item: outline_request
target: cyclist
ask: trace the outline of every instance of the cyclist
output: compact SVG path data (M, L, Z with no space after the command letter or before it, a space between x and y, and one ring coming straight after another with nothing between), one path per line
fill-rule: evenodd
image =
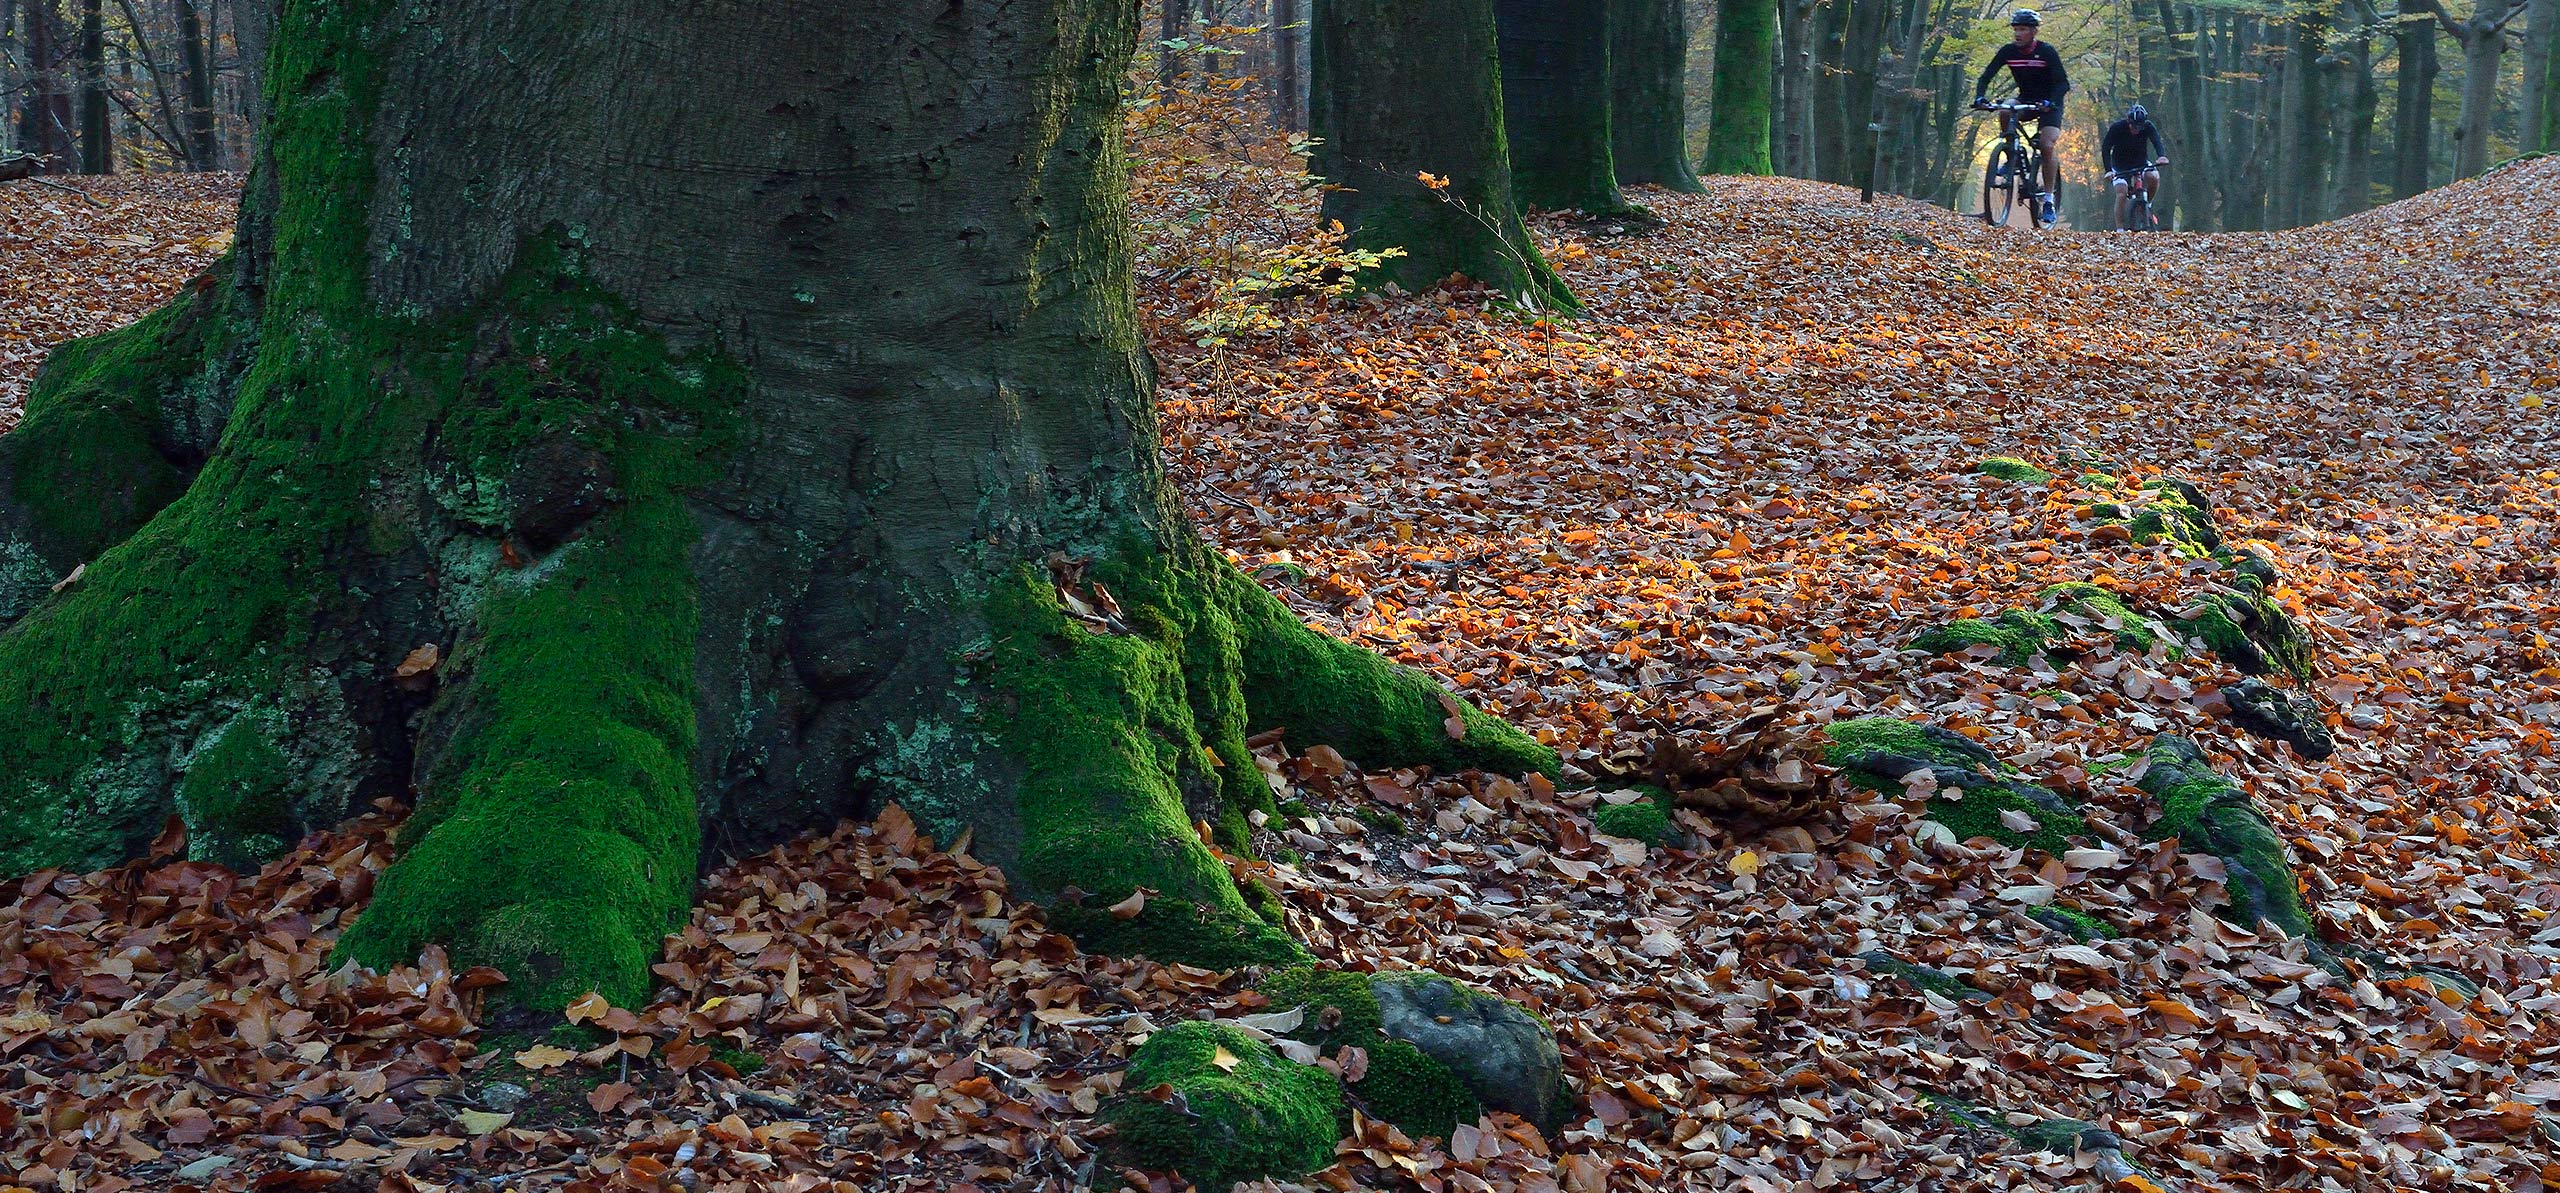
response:
M2147 201L2155 201L2159 177L2157 166L2168 161L2164 142L2143 104L2133 103L2122 118L2107 127L2101 141L2102 166L2109 174L2114 197L2115 228L2124 229L2131 187L2139 186Z
M2017 9L2011 20L2013 43L2000 47L1977 78L1975 105L1984 105L1990 82L2004 66L2010 70L2020 102L2042 104L2044 110L2035 117L2041 169L2040 219L2050 224L2054 217L2054 197L2059 185L2059 166L2055 151L2062 125L2062 104L2070 85L2061 55L2050 44L2039 42L2041 18L2036 9Z

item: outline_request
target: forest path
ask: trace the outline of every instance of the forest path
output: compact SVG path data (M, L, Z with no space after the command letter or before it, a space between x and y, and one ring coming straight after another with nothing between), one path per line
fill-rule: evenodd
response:
M2088 1187L2074 1162L1952 1127L1920 1099L1938 1088L2017 1115L2101 1122L2169 1188L2532 1188L2560 1135L2560 932L2550 727L2560 716L2551 400L2560 399L2559 161L2542 160L2328 227L2258 237L2027 235L1814 183L1713 179L1705 196L1646 195L1672 222L1647 238L1544 229L1592 317L1544 330L1452 294L1292 311L1285 330L1214 356L1169 330L1158 338L1170 456L1206 529L1320 625L1426 665L1589 762L1661 715L1710 729L1766 704L1800 726L1882 714L1947 726L2080 799L2106 832L2147 823L2153 801L2103 764L2167 730L2196 737L2269 810L2332 932L2477 979L2476 999L2413 982L2335 983L2290 943L2217 922L2219 864L2134 840L2062 861L1934 842L1908 804L1879 798L1771 831L1694 821L1688 849L1594 837L1588 791L1348 772L1324 751L1272 762L1299 814L1266 826L1296 862L1270 871L1298 933L1329 960L1438 969L1534 1004L1557 1028L1585 1115L1552 1141L1508 1120L1443 1143L1372 1131L1347 1143L1328 1187L1557 1190ZM1096 1142L1091 1114L1137 1034L1196 1012L1250 1013L1242 978L1076 954L978 862L930 850L895 816L723 867L668 953L662 999L606 1024L627 1043L598 1063L511 1041L458 1064L475 1096L498 1067L538 1088L510 1120L446 1087L471 983L436 969L332 979L324 954L388 854L389 822L373 816L241 880L189 865L24 883L0 915L0 1167L98 1188L332 1181L418 1190L533 1169L582 1191L637 1186L672 1166L696 1189L1064 1188ZM2232 731L2216 693L2237 677L2213 660L2094 652L2059 669L1901 651L1923 627L2020 603L2049 581L2096 580L2159 607L2193 594L2209 568L2103 535L2078 510L2114 490L2004 483L1969 471L1992 454L2058 467L2076 452L2119 472L2192 477L2221 505L2223 534L2276 560L2284 602L2314 635L2340 750L2319 764ZM42 341L135 318L206 259L225 221L218 180L133 180L115 225L69 197L0 187L0 397L22 386ZM1857 959L1872 950L1961 975L1992 999L1929 996ZM2128 939L2080 944L2026 916L2043 899L2075 904ZM1161 280L1143 296L1170 330L1191 296Z

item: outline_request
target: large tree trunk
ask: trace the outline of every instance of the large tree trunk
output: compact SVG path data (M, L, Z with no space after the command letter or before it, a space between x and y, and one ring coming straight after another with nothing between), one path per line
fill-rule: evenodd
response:
M2165 172L2164 188L2189 230L2214 230L2221 227L2220 212L2212 201L2214 180L2218 175L2213 138L2208 121L2201 59L2204 50L2202 22L2191 10L2183 23L2171 0L2155 0L2155 15L2165 33L2178 123L2184 132L2173 152L2174 166Z
M945 841L963 833L1089 943L1216 965L1297 955L1193 828L1243 853L1249 812L1269 802L1244 738L1267 726L1382 762L1551 769L1553 755L1471 709L1452 720L1437 684L1309 630L1197 540L1162 477L1129 268L1117 91L1136 39L1134 7L1092 0L845 10L807 0L673 10L638 0L291 0L276 27L268 130L228 264L145 324L56 353L1 464L0 557L23 616L0 637L0 872L107 863L136 852L174 811L199 855L245 864L379 793L416 787L402 855L339 946L357 962L402 963L431 941L509 973L513 1000L552 1008L590 989L635 1004L703 863L896 801ZM1126 920L1103 910L1144 888L1144 911Z
M2554 87L2560 87L2560 0L2529 0L2524 43L2524 83L2519 106L2520 120L2519 151L2528 153L2560 150L2560 96L2554 96Z
M79 135L81 172L95 176L114 172L114 144L105 71L104 28L101 0L84 0L78 48L79 80Z
M1629 208L1618 187L1613 160L1609 0L1495 0L1503 113L1516 200L1527 208L1608 214Z
M1687 24L1682 0L1609 0L1612 158L1619 183L1657 185L1673 191L1696 192L1702 188L1688 159L1686 133Z
M2394 145L2394 194L2402 199L2428 189L2434 137L2434 92L2440 67L2436 47L2437 30L2430 13L2402 0L2396 31L2397 48Z
M1777 0L1718 0L1713 95L1709 112L1709 134L1703 169L1708 174L1768 175L1772 172L1770 137L1772 76Z
M2375 82L2371 30L2375 23L2370 12L2360 13L2355 36L2333 62L2344 98L2340 114L2337 160L2337 189L2329 208L2332 217L2362 212L2372 206L2373 172L2372 134L2381 99Z
M1774 83L1777 132L1773 136L1774 164L1779 172L1796 177L1811 178L1816 174L1813 102L1813 16L1819 0L1777 0L1780 23L1779 62Z
M2326 16L2308 8L2289 17L2277 132L2275 227L2296 227L2324 220L2322 198L2328 190L2327 152L2329 107L2324 82L2328 74L2323 65L2327 32Z
M2487 168L2492 123L2498 104L2498 76L2506 45L2505 26L2525 9L2526 0L2476 0L2472 16L2457 23L2436 0L2433 8L2441 26L2458 41L2464 53L2465 72L2460 111L2457 119L2454 178L2463 179L2476 176Z
M1271 13L1272 90L1276 124L1286 132L1299 132L1306 128L1306 91L1302 67L1306 27L1301 0L1272 0Z
M1381 280L1420 290L1458 273L1541 305L1574 307L1573 299L1528 238L1513 192L1492 0L1324 0L1317 8L1312 49L1311 130L1317 139L1313 173L1343 188L1327 193L1322 216L1348 229L1350 247L1402 252L1377 271ZM1446 182L1436 189L1421 180L1426 174Z

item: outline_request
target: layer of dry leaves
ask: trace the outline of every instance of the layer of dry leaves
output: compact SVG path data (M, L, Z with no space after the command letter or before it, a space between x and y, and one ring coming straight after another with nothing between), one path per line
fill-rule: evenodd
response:
M52 343L119 327L163 302L179 285L209 264L228 246L239 181L235 175L163 175L54 181L65 190L24 180L0 186L0 431L15 424L29 379Z
M1917 1091L1948 1090L2008 1112L2104 1123L2170 1188L2489 1189L2560 1186L2560 989L2550 725L2560 710L2549 399L2560 398L2560 233L2560 160L2545 159L2338 224L2282 235L2126 239L2011 233L1817 184L1716 179L1704 196L1643 195L1671 225L1643 239L1558 223L1540 230L1593 316L1547 330L1455 293L1290 312L1285 332L1212 350L1161 337L1168 450L1207 532L1250 568L1285 559L1310 571L1283 592L1314 623L1427 667L1586 762L1657 718L1713 724L1774 703L1799 725L1883 712L1951 726L2091 802L2100 840L2074 863L1926 841L1900 802L1849 803L1810 823L1734 836L1693 817L1694 849L1656 850L1591 834L1590 795L1500 779L1358 774L1325 749L1265 763L1314 814L1263 827L1304 861L1267 870L1318 954L1357 965L1434 967L1527 1002L1556 1023L1586 1114L1551 1141L1508 1119L1422 1143L1369 1123L1312 1187L1525 1190L2091 1188L2072 1157L2015 1155L1932 1116ZM383 818L314 841L253 880L180 864L26 880L0 916L0 1159L24 1186L59 1188L1065 1189L1098 1177L1092 1113L1135 1039L1176 1017L1250 1013L1244 977L1076 954L975 859L933 850L897 815L732 865L713 878L649 1008L582 1008L606 1041L584 1055L519 1058L596 1083L588 1122L521 1124L471 1103L473 1015L488 973L327 973L326 947L387 856ZM2074 453L2196 478L2223 504L2225 532L2273 554L2321 648L2340 752L2314 766L2220 721L2217 664L2105 654L2055 672L1899 653L1923 625L2015 603L2051 580L2096 579L2166 602L2193 588L2192 564L2082 534L2070 483L2043 490L1965 475L1983 455ZM2091 766L2165 730L2195 735L2271 807L2333 932L2478 978L2482 996L2449 1002L2422 983L2336 983L2287 943L2220 924L2214 864L2136 840L2147 797ZM1997 998L1952 1004L1863 969L1869 948L1966 973ZM2109 918L2129 939L2079 946L2023 917L2054 898ZM59 326L109 325L151 301L83 279ZM1145 295L1161 327L1197 314L1199 275L1155 268ZM45 241L29 194L0 188L0 228ZM219 220L178 202L166 243L197 243ZM740 1081L713 1047L749 1046L771 1065Z

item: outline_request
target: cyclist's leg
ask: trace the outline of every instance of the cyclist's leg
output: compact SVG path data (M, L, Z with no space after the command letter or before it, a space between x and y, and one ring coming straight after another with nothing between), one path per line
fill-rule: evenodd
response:
M2059 160L2057 151L2062 125L2062 109L2061 100L2050 101L2050 107L2037 118L2037 141L2042 161L2041 187L2049 195L2057 193L2059 188Z
M2121 231L2126 225L2126 217L2130 193L2130 189L2126 180L2121 174L2113 174L2110 180L2114 203L2114 226Z

